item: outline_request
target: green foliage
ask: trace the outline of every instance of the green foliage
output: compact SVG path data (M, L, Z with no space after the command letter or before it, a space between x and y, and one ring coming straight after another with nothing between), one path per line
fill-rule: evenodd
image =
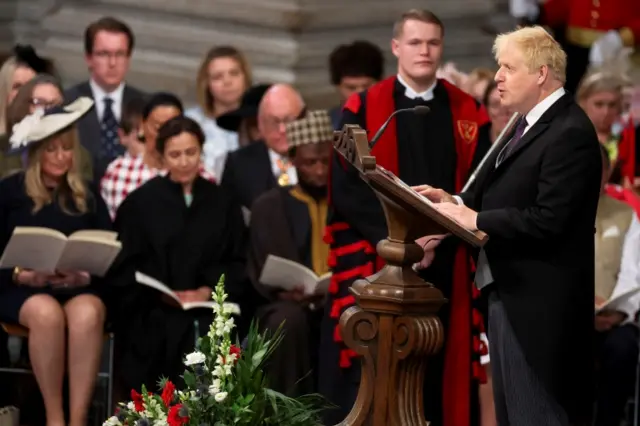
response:
M148 394L144 386L141 393L143 409L132 409L133 403L121 404L122 411L105 422L103 426L133 425L145 418L150 426L182 425L193 426L267 425L312 426L321 425L320 412L327 406L319 395L308 395L297 398L291 398L268 388L268 383L264 370L265 363L281 342L283 336L281 327L271 335L260 333L256 323L252 323L243 349L230 343L230 332L234 325L231 315L224 302L227 296L224 292L224 276L222 276L213 294L214 306L214 320L208 333L197 341L196 351L186 356L185 364L187 368L183 375L185 389L175 391L175 398L166 406L161 396ZM159 382L161 389L174 385L163 377Z

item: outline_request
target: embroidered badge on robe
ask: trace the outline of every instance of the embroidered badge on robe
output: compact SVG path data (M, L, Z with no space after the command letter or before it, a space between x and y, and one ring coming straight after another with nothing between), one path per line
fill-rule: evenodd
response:
M462 138L468 143L470 143L474 141L477 135L478 130L478 126L476 122L465 120L457 120L457 126L458 130Z

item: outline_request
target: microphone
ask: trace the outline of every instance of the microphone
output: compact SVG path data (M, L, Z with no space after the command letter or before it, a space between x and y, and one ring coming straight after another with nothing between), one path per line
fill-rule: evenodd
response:
M372 149L379 140L383 133L384 133L390 122L397 114L408 112L412 112L418 115L425 115L430 112L429 106L419 105L412 108L406 108L397 110L392 113L376 133L369 143L369 148Z

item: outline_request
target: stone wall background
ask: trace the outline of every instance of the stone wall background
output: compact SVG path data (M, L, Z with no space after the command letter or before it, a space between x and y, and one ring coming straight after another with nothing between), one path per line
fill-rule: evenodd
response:
M288 82L297 86L312 107L325 107L335 103L336 97L329 83L327 64L328 56L336 45L366 38L382 47L387 58L387 73L394 73L395 61L390 51L391 28L394 21L402 12L412 7L430 8L444 21L446 28L445 55L462 69L469 70L476 66L493 66L490 49L493 38L480 29L489 22L498 26L503 25L505 0L425 0L421 1L391 0L0 0L0 50L8 50L15 42L32 43L42 55L54 58L66 84L72 84L87 78L83 56L82 35L88 23L102 16L110 15L126 21L136 34L136 45L128 82L147 90L169 90L189 101L194 99L195 74L201 58L210 47L217 44L232 44L246 52L252 65L256 82Z

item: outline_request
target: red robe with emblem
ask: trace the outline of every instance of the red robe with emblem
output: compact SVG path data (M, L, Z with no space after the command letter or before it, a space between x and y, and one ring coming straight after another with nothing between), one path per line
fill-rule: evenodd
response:
M345 388L358 381L347 373L356 354L343 345L338 324L341 313L355 302L348 290L354 280L372 275L384 265L375 254L375 244L386 236L386 227L381 209L373 193L359 177L356 171L336 154L332 162L330 182L330 214L324 240L331 245L330 264L333 270L328 308L325 314L319 375L321 392L344 410L341 416L350 410L356 391L345 392ZM448 324L442 382L442 424L448 426L464 426L470 423L472 409L473 379L484 379L484 371L478 362L480 354L486 351L478 337L483 328L482 316L472 305L478 295L472 282L473 267L469 252L465 246L454 241L449 288L445 295L450 301L448 318L443 323ZM434 91L436 106L431 106L433 115L439 112L435 125L431 123L424 142L432 147L427 156L433 157L442 151L444 168L440 174L451 176L451 193L460 191L471 173L491 144L489 140L478 141L479 127L488 123L486 112L472 98L444 80L439 80ZM358 124L366 129L370 139L394 110L411 105L398 104L400 84L394 76L371 87L367 92L352 96L345 105L345 124ZM414 154L401 137L407 130L396 126L397 120L393 119L386 131L372 150L378 164L407 181L408 171L403 169L403 158ZM413 169L428 167L428 161L421 165L418 159ZM339 416L326 420L330 422L343 420ZM448 165L444 157L455 159ZM332 363L338 364L340 369L332 369ZM453 155L445 156L447 148ZM410 184L433 182L406 182Z

